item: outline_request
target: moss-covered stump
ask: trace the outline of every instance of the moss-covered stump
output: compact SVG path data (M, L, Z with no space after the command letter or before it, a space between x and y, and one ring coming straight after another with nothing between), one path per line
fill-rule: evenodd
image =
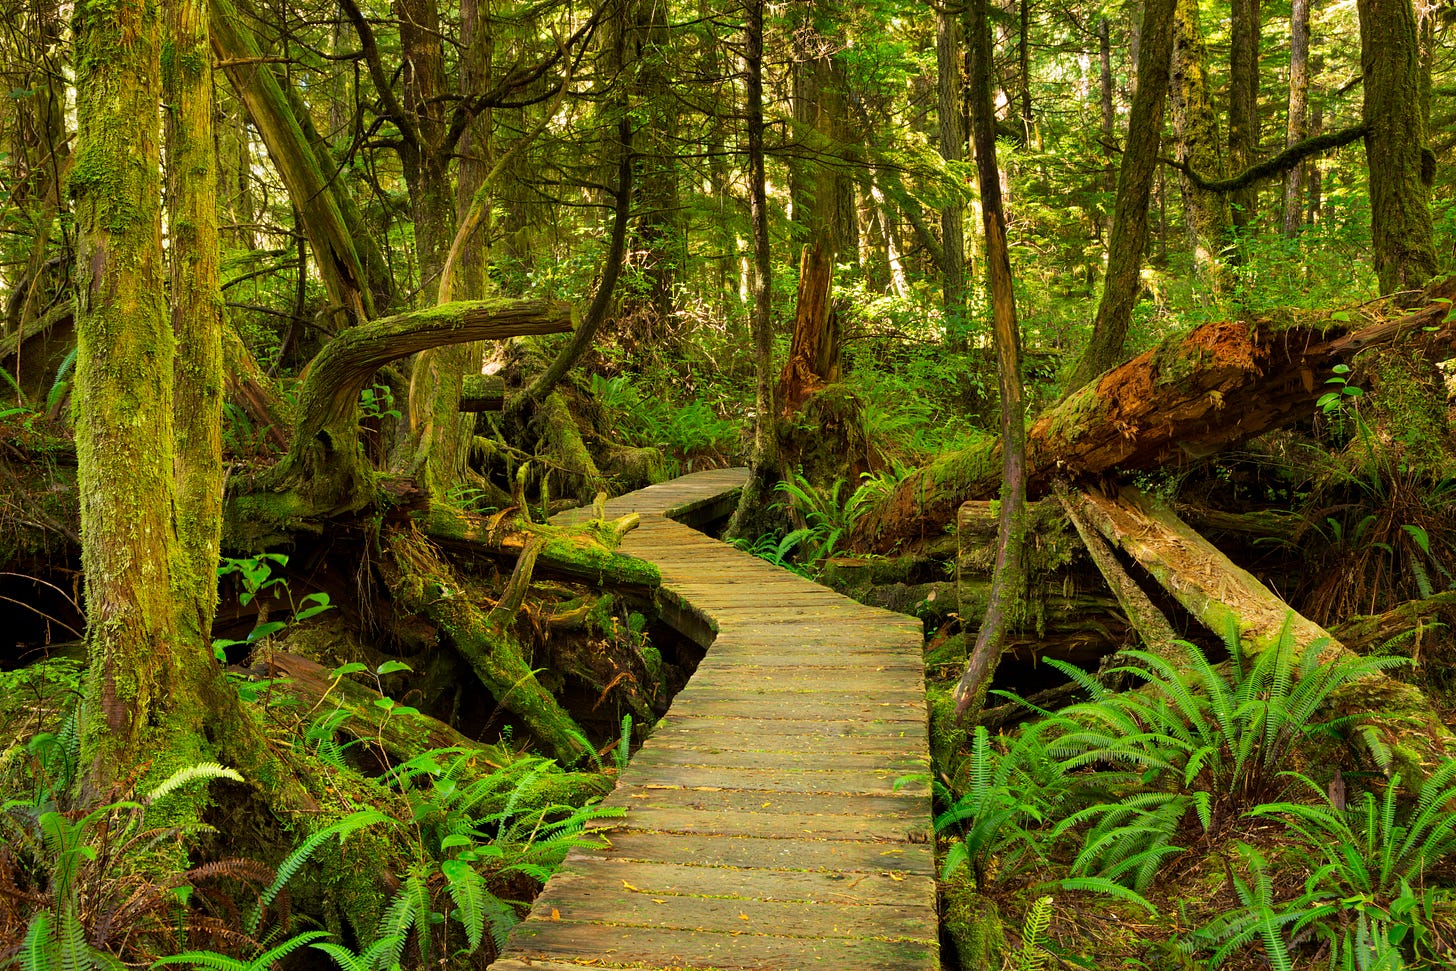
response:
M1007 947L1000 911L996 901L977 891L968 869L962 868L941 883L943 910L943 924L954 945L962 971L979 971L1001 967Z

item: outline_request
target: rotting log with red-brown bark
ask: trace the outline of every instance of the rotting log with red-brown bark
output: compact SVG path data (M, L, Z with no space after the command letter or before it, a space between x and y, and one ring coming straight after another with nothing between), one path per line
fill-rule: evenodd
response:
M1204 457L1311 414L1332 368L1368 348L1420 341L1450 347L1456 339L1456 322L1447 319L1450 304L1436 301L1450 294L1431 293L1432 302L1407 314L1385 303L1333 315L1288 311L1281 317L1207 323L1163 343L1114 368L1041 414L1028 429L1028 490L1032 498L1044 494L1058 474L1073 480L1114 470L1133 471ZM995 497L1001 485L1000 442L993 439L946 456L905 478L897 489L859 519L851 537L851 547L864 553L912 549L942 535L962 501Z

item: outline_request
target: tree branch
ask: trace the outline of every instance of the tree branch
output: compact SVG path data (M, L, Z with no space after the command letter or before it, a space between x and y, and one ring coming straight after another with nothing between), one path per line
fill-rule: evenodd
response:
M1306 139L1230 178L1219 180L1210 180L1196 172L1186 163L1165 157L1159 159L1165 164L1184 174L1199 189L1212 192L1227 193L1244 188L1256 181L1282 175L1309 157L1340 148L1362 138L1367 134L1368 128L1363 124Z

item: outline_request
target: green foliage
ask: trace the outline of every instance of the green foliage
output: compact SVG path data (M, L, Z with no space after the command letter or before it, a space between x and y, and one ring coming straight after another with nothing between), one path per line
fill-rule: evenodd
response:
M153 968L182 964L214 971L272 971L291 953L328 935L325 931L309 931L294 935L281 943L260 952L249 960L242 960L214 951L207 950L189 951L161 958L152 964Z
M322 591L308 594L294 604L286 577L273 575L274 566L287 566L289 556L279 553L261 553L250 557L238 558L223 557L218 569L218 579L237 574L242 588L239 594L239 603L249 605L263 592L271 590L275 599L287 595L293 609L291 621L265 620L259 623L242 639L215 639L212 643L213 655L222 663L226 663L228 648L251 648L288 628L291 624L303 622L333 608L329 595ZM256 687L242 689L246 700L254 700Z
M630 445L661 448L673 459L678 468L691 467L692 460L704 457L720 457L738 450L740 429L738 424L721 418L707 402L695 398L679 404L660 394L644 393L631 376L604 377L594 373L591 377L590 392L612 421L613 427Z
M967 867L978 890L986 891L993 882L1026 875L1041 859L1041 853L1033 827L1046 820L1067 787L1060 765L1051 757L1035 727L1008 739L1005 752L995 749L985 726L975 727L969 751L953 777L965 790L956 793L938 779L933 784L938 800L949 807L935 817L936 832L951 839L942 866L943 880L960 867Z
M1418 787L1413 805L1403 809L1399 774L1392 777L1380 797L1367 790L1355 804L1342 806L1326 790L1302 774L1293 776L1311 802L1280 801L1254 807L1251 816L1280 819L1297 839L1299 851L1312 869L1301 902L1304 922L1317 921L1328 928L1348 927L1351 919L1365 928L1366 950L1379 951L1381 941L1400 948L1409 957L1438 959L1436 925L1449 922L1436 916L1456 902L1450 889L1428 881L1427 876L1456 854L1456 760L1441 766ZM1358 930L1355 942L1330 929L1326 934L1335 945L1360 947Z

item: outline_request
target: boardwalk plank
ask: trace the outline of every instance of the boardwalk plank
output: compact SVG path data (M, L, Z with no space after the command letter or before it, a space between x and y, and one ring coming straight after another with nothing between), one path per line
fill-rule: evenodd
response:
M867 607L671 521L675 514L695 523L727 512L745 477L741 469L694 474L607 502L606 517L638 512L640 525L624 537L621 551L656 564L664 580L658 594L662 618L707 649L696 673L624 772L606 805L626 808L626 815L593 823L606 845L573 851L508 941L492 971L564 971L587 968L933 971L939 966L920 621ZM592 513L579 509L558 519L583 522Z

